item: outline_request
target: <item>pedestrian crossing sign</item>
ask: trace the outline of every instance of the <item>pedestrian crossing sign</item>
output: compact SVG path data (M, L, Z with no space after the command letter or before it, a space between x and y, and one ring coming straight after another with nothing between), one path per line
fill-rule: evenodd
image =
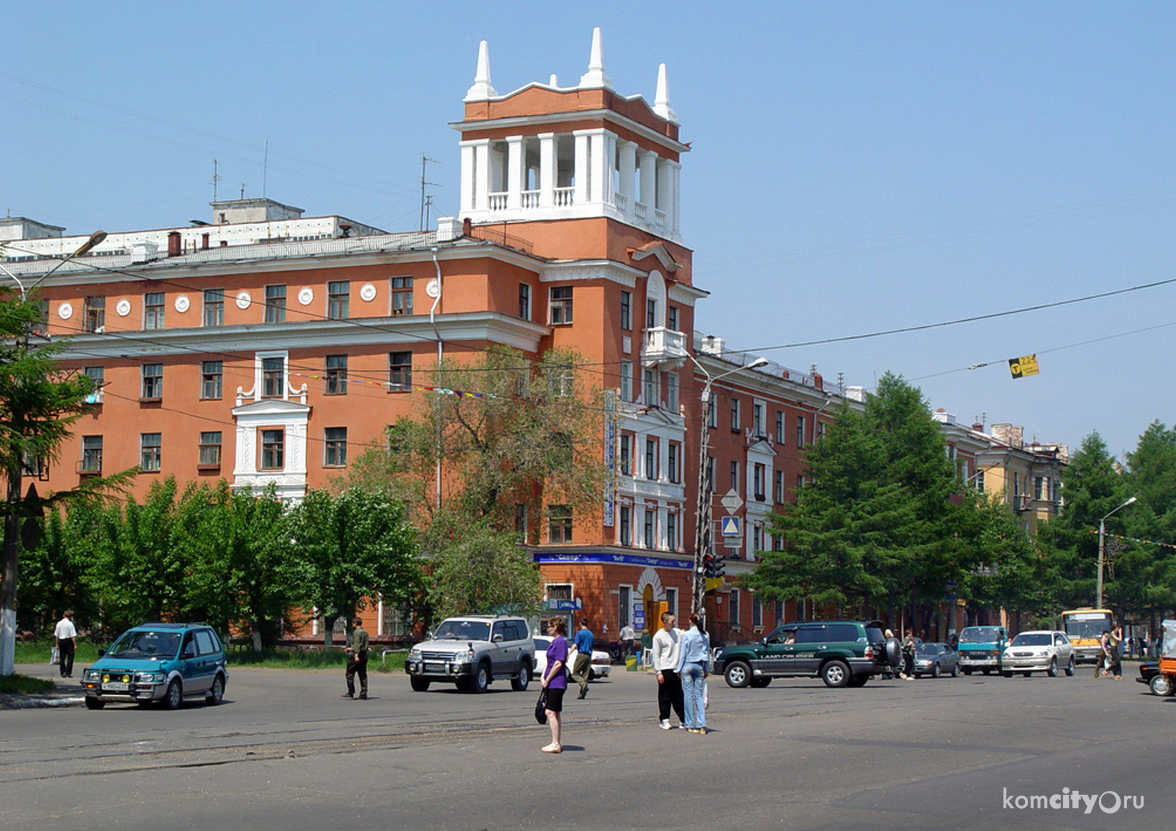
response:
M726 537L738 537L742 535L741 528L741 518L733 516L721 517L721 536Z

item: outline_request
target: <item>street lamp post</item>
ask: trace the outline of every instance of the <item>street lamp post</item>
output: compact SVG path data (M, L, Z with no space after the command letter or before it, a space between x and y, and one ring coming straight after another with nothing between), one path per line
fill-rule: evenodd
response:
M756 368L768 364L767 359L761 357L744 366L737 367L713 377L693 356L687 353L691 360L706 378L701 394L699 458L696 515L696 537L692 581L692 612L697 612L703 607L704 583L704 557L712 552L712 485L707 476L707 463L709 447L709 417L712 387L714 382L742 370Z
M1099 522L1098 544L1097 588L1096 593L1097 597L1096 608L1103 609L1104 570L1105 550L1105 520L1121 509L1135 502L1137 498L1133 496L1101 518Z

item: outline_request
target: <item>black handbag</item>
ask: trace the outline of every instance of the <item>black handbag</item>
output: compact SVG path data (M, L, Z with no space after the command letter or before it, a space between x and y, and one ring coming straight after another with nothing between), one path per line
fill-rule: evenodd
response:
M546 724L548 720L546 712L547 694L546 689L543 689L540 694L535 706L535 715L536 721L540 724Z

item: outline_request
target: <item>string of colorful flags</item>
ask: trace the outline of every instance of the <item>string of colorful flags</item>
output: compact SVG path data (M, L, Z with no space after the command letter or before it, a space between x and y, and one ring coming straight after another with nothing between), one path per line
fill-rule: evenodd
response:
M1133 538L1115 534L1106 533L1105 536L1125 541L1172 548L1176 549L1176 544L1155 541L1137 538ZM1098 529L1088 529L1089 533L1098 534Z

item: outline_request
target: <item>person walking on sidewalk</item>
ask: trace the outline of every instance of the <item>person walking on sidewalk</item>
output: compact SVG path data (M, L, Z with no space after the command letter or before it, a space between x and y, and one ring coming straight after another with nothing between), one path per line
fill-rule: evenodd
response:
M705 712L704 689L710 657L709 639L700 616L696 613L691 615L691 628L681 637L678 662L676 670L682 682L683 690L685 723L687 732L703 734L707 733Z
M657 675L658 688L659 728L667 730L671 728L670 719L671 707L677 716L681 728L686 726L682 685L677 669L683 632L675 627L675 616L668 611L661 615L662 627L654 634L652 642L652 660L653 668Z
M578 699L584 699L589 692L589 676L591 668L591 657L594 644L594 636L589 626L588 618L582 618L580 622L580 628L575 635L574 642L577 652L572 675L572 679L578 683L580 688Z
M77 634L75 626L72 620L74 613L70 610L65 610L62 618L55 626L54 636L59 652L59 666L60 676L64 678L72 677L72 672L75 653Z
M353 621L354 626L349 643L346 649L348 656L346 675L347 691L342 697L349 698L355 698L355 677L357 673L361 684L359 698L365 701L368 697L368 684L367 667L369 643L369 634L362 628L363 620L357 616Z
M552 618L548 623L548 633L552 641L546 653L547 665L541 684L546 694L545 710L551 733L551 743L541 748L543 753L562 753L562 701L567 688L567 680L566 663L568 655L568 645L565 639L567 628L564 618Z

